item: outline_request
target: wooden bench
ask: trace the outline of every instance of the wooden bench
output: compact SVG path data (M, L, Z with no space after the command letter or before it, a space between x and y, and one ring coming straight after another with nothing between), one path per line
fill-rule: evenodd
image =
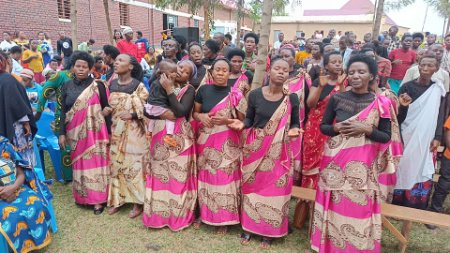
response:
M400 244L400 252L405 253L408 244L409 236L413 222L433 225L446 228L450 228L450 215L443 214L400 206L384 203L382 203L381 210L383 226L386 228L396 237ZM299 199L314 202L316 191L312 189L293 186L292 196ZM403 222L401 232L394 226L392 224L386 217L397 219ZM312 222L311 217L309 222Z

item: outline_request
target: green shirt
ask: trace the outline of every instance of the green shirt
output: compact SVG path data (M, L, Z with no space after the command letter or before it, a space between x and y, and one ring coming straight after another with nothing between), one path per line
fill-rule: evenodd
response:
M61 107L61 89L64 83L72 79L72 73L67 70L63 70L65 71L60 71L55 74L51 76L49 80L45 82L42 88L42 92L39 95L38 105L37 108L37 112L42 112L44 109L47 101L54 92L56 96L56 98L55 123L55 131L59 134L59 122Z
M82 43L78 45L78 50L81 51L88 52L88 54L91 50L92 49L88 46L87 42L82 42Z

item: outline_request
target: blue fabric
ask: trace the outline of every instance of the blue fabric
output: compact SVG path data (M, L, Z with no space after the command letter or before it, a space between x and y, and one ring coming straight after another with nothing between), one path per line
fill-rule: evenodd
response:
M37 109L38 104L38 100L42 93L43 88L42 87L41 85L34 83L34 87L28 88L26 88L27 95L31 104L33 108Z
M401 85L402 80L398 80L390 78L389 77L387 81L392 91L394 91L397 96Z
M147 51L149 47L149 41L145 38L141 38L137 40L136 40L135 44L142 43L144 43L146 47Z
M42 183L36 176L35 172L28 166L27 161L23 160L6 138L0 136L0 152L4 158L9 157L17 165L23 168L25 175L25 183L19 189L17 193L17 198L12 202L7 202L0 199L0 232L5 238L10 247L15 249L18 252L28 252L42 248L50 243L50 225L51 217L47 207L53 196L47 186Z

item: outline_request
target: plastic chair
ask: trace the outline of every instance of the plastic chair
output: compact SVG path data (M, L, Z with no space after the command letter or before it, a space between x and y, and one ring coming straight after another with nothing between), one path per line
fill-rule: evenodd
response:
M45 168L43 161L44 160L43 151L46 150L48 151L56 174L57 180L61 182L65 182L63 178L61 159L61 155L60 148L58 142L58 137L54 133L51 128L51 124L54 120L54 113L50 112L44 111L41 116L40 120L37 123L38 131L34 139L35 153L40 166L44 172Z

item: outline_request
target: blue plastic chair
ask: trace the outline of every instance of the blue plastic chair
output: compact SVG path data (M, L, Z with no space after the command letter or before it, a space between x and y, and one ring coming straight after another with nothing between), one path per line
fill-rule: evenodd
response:
M37 149L35 147L35 153L37 158L39 157L39 167L45 172L45 167L43 162L44 158L43 151L46 150L48 151L55 171L56 176L58 181L64 182L62 170L61 157L60 148L58 142L58 137L54 133L51 128L51 124L54 120L54 113L52 112L44 111L41 116L40 120L37 123L38 131L34 139L34 145Z

